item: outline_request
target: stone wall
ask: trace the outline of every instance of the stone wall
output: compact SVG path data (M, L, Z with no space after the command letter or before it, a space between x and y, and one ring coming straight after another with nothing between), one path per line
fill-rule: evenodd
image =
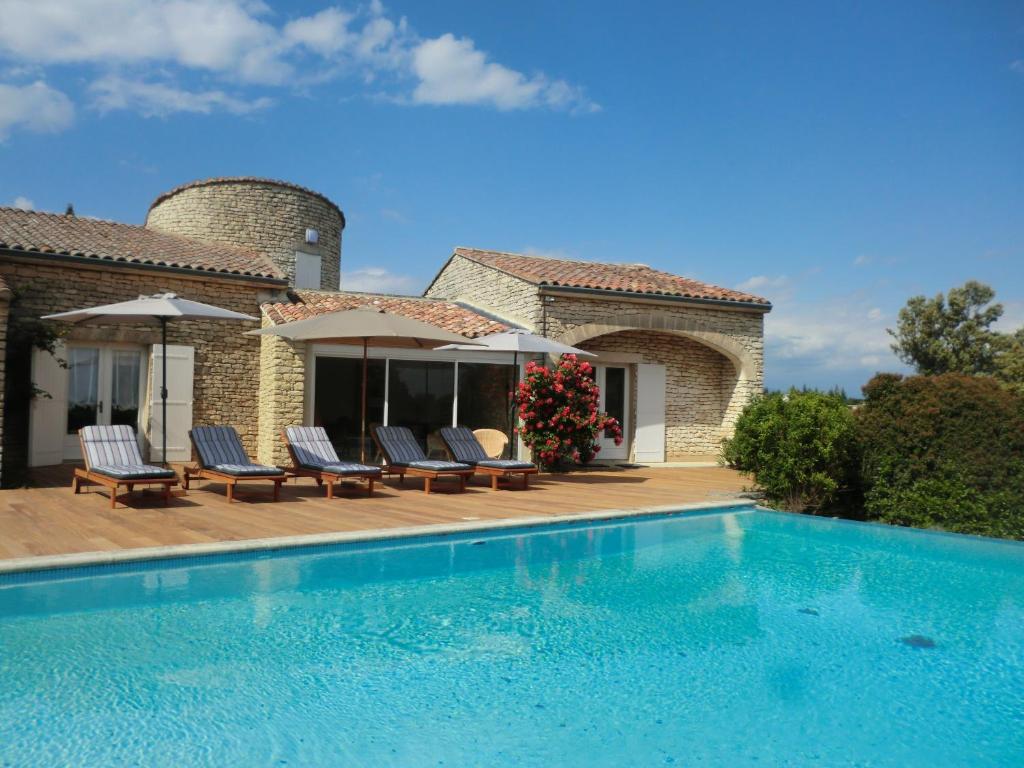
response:
M239 280L216 279L209 276L199 279L132 268L105 269L18 261L2 261L0 273L17 297L11 308L10 324L34 320L42 315L136 298L141 295L172 291L184 297L259 317L261 301L268 299L271 293L256 285ZM168 324L168 344L191 345L195 349L193 424L227 424L236 427L248 451L255 451L257 439L260 338L244 335L244 331L259 327L258 321L233 322L185 320ZM159 329L152 325L69 325L68 340L114 342L148 345L159 343Z
M724 434L725 418L731 392L737 382L737 373L731 361L721 354L698 342L678 335L645 331L626 331L599 336L582 343L580 347L590 351L623 353L640 356L638 362L663 364L666 368L666 458L671 461L687 454L717 454ZM631 368L631 430L635 429L636 399L635 368Z
M582 295L534 285L461 256L454 256L428 289L426 295L460 301L571 345L590 349L592 344L610 345L604 351L640 353L654 362L663 362L667 368L667 452L670 458L673 454L718 453L721 439L728 436L744 406L763 389L763 312L686 303L653 297L640 299Z
M344 222L341 212L331 203L316 193L299 188L267 181L240 180L214 182L181 188L156 202L147 215L146 226L186 236L248 248L268 255L285 274L290 283L294 284L296 250L321 256L321 290L338 290L340 280L341 238ZM318 229L319 245L305 244L305 228Z
M290 464L287 450L281 438L281 432L288 426L304 424L305 380L305 344L291 342L276 336L262 336L261 340L260 357L258 462L270 465L281 465ZM272 325L269 320L264 320L264 326Z
M427 297L464 302L479 310L533 331L538 331L541 315L541 306L536 286L495 269L477 263L461 256L454 255L425 293Z

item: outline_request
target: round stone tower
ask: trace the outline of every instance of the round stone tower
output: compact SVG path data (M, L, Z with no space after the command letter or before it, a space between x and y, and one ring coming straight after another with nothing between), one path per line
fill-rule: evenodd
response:
M185 184L160 195L152 204L147 215L146 227L204 240L233 245L266 254L287 277L292 286L302 289L338 290L340 277L341 239L346 220L339 207L323 195L307 188L281 181L247 177L208 179Z

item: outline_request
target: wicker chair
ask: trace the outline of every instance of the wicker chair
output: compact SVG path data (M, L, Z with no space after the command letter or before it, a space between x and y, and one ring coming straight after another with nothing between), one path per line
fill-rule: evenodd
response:
M501 459L509 442L507 435L499 430L487 428L473 430L473 434L482 447L488 458L493 459Z

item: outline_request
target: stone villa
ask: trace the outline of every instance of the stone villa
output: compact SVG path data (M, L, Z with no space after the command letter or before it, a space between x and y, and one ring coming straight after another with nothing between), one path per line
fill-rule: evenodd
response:
M593 352L604 408L623 422L626 439L620 448L607 440L601 459L650 463L716 453L742 407L763 387L763 317L772 307L765 299L636 265L576 262L469 248L456 248L420 298L339 291L344 215L338 206L321 194L290 183L256 178L219 178L185 184L156 198L142 226L0 207L0 374L3 378L1 477L6 485L20 482L26 468L80 459L76 429L90 423L131 423L147 448L157 415L158 389L153 388L158 332L151 326L79 325L67 329L37 320L42 315L165 292L251 314L266 326L371 304L474 338L518 326ZM170 460L189 459L188 429L194 424L230 424L237 428L250 452L267 464L284 461L279 430L296 423L324 424L343 456L358 455L360 349L345 345L293 344L274 337L244 336L260 323L188 322L170 324L168 445ZM411 426L429 451L437 450L433 432L445 424L507 428L505 398L515 375L508 355L371 347L369 421Z

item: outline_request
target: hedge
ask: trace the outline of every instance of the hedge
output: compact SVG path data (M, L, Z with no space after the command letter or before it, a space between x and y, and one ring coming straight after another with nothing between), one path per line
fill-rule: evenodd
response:
M865 403L856 416L862 461L860 473L868 516L891 523L1002 537L1024 538L1024 398L990 378L957 374L904 377L892 374L879 374L864 387Z

